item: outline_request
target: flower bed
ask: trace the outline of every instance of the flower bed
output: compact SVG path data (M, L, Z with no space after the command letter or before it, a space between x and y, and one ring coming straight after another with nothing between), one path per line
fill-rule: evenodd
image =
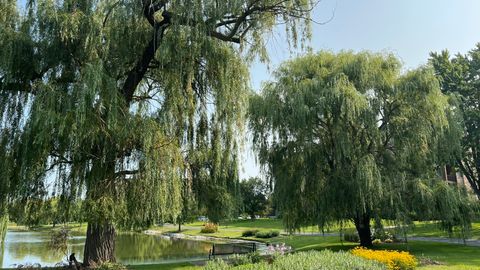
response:
M402 251L382 250L372 250L361 247L357 247L350 252L355 255L366 259L373 260L386 264L389 270L408 270L415 269L417 265L417 262L414 256L407 252Z

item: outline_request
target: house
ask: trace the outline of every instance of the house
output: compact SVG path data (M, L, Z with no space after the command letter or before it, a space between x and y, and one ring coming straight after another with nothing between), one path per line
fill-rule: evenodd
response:
M444 166L440 166L439 169L439 176L448 183L450 184L454 184L467 187L468 189L472 189L468 181L464 175L454 167L450 165L446 165Z

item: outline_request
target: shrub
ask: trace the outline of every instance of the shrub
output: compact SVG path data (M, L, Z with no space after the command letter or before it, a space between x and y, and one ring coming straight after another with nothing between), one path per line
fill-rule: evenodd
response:
M248 264L252 263L250 259L247 255L233 254L235 255L233 255L229 257L230 263L234 266L236 266Z
M267 243L267 254L274 255L283 255L288 252L290 252L292 251L292 247L290 246L286 246L285 243L281 243L283 244L275 244L277 245L272 244L268 245Z
M384 263L388 268L390 270L409 270L413 269L417 266L417 262L414 256L407 252L402 251L380 250L372 250L361 247L357 247L352 250L352 254L367 259L373 260Z
M244 255L235 254L229 257L229 259L232 265L235 266L250 264L258 263L262 260L262 256L257 252L251 252L253 253L243 254Z
M97 266L92 267L97 270L127 270L127 268L125 265L118 263L105 262Z
M393 242L401 242L401 240L399 240L397 236L394 232L385 230L381 230L379 229L374 232L372 236L373 239L379 239L384 242L386 242L387 239L389 239Z
M388 238L383 241L386 243L392 243L395 241L389 238Z
M202 229L201 228L201 233L214 233L218 231L218 225L214 223L206 223Z
M248 259L249 257L250 262L256 264L254 263L258 263L261 262L263 258L257 250L256 252L254 252L247 254Z
M260 238L271 238L279 236L279 231L273 230L269 231L260 232L262 231L260 231L255 234L255 237Z
M343 235L345 241L357 243L361 241L360 240L359 237L357 233L345 233L344 236Z
M374 244L381 244L382 242L382 240L381 240L377 238L378 239L375 239L371 242Z
M257 232L258 234L259 230L247 230L242 232L242 237L252 237L256 235Z
M348 252L334 252L327 250L317 251L300 252L277 257L271 264L265 261L255 264L248 264L235 267L229 265L222 261L215 261L207 263L204 269L207 270L229 270L233 269L238 270L273 270L296 269L312 269L333 270L344 269L367 270L385 270L386 266L378 262L371 260L367 260L353 255Z

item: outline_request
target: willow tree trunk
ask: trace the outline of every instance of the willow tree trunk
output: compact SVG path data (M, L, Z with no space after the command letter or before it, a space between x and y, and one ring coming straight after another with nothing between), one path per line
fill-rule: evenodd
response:
M3 213L3 215L0 211L0 243L3 243L5 239L7 231L8 221L8 214Z
M372 239L370 223L370 216L365 214L363 215L358 215L354 220L355 226L357 230L360 240L360 245L364 247L371 247L372 245Z
M115 229L113 224L95 224L89 223L87 229L86 239L84 251L84 258L83 258L85 266L93 266L101 264L104 262L115 262Z

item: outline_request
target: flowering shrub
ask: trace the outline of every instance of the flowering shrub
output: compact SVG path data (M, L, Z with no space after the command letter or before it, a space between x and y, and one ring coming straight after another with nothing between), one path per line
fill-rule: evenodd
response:
M292 247L284 245L286 244L284 243L280 244L272 244L268 245L267 249L267 253L271 255L283 255L288 252L292 251Z
M202 229L201 228L201 233L214 233L218 231L218 225L213 223L206 223Z
M237 266L241 265L258 263L262 260L262 256L257 252L254 252L246 254L239 255L241 254L235 254L229 257L230 262L233 266Z
M409 270L413 269L417 266L417 262L414 256L407 252L402 251L382 250L372 250L361 247L357 247L352 250L352 254L364 258L381 262L387 265L389 270Z

